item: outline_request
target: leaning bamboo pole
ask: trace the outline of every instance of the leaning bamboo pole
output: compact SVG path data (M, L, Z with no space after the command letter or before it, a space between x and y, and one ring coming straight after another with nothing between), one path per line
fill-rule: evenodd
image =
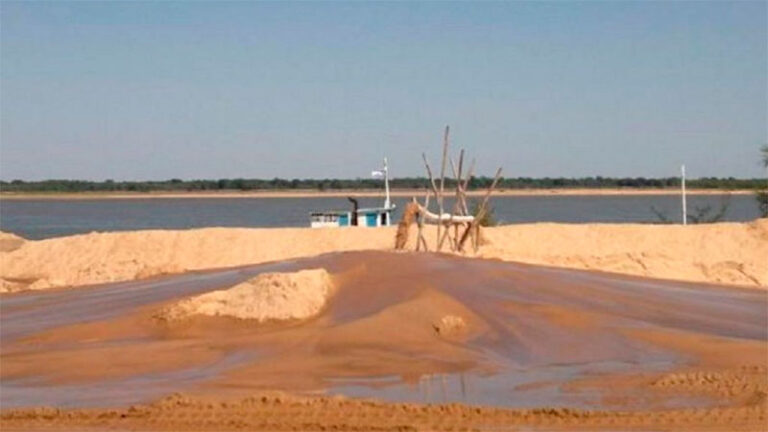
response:
M458 169L457 169L452 157L449 157L449 161L456 183L456 187L455 200L448 225L440 240L440 247L450 235L450 227L454 227L454 237L450 241L451 250L455 251L458 245L458 224L454 223L454 217L458 212L461 216L461 205L462 193L461 189L462 179L461 177L462 173L464 153L464 149L461 149L459 158Z
M454 202L454 207L450 214L450 217L446 225L445 230L439 238L438 250L442 250L442 246L446 239L450 234L450 228L453 224L453 217L456 211L456 207ZM451 167L454 167L453 159L449 157L449 160ZM455 250L453 244L451 246L451 250ZM454 171L455 173L455 168Z
M463 163L464 155L465 151L462 147L459 154L458 169L453 168L453 161L451 158L451 165L454 172L454 176L456 183L456 190L454 208L451 214L455 214L458 212L461 216L461 190ZM459 224L453 224L453 236L451 239L451 250L455 252L458 246L458 228Z
M456 203L458 206L458 210L461 211L460 203L461 199L462 192L461 188L462 182L463 166L465 150L462 148L459 155L458 168L454 170L454 176L456 180Z
M469 209L466 200L466 192L470 181L474 173L475 163L475 159L473 159L470 164L470 166L465 179L462 184L461 181L457 186L457 188L460 188L460 196L462 215L469 215ZM456 239L456 250L459 250L459 238L458 231L455 235ZM456 226L456 232L458 230L458 226ZM468 224L464 227L467 228ZM472 236L474 240L474 235L472 235Z
M465 178L463 185L461 185L462 191L462 208L465 215L469 214L469 210L466 201L466 192L468 188L470 182L474 174L475 164L475 159L473 159L470 164L469 170L467 171L467 175Z
M440 201L439 194L435 180L430 166L427 160L425 153L422 153L422 157L427 171L429 183L435 199L439 206ZM437 230L438 242L440 235L441 231L440 229L440 225L438 225ZM429 208L426 205L425 208Z
M487 204L492 193L501 177L502 167L498 168L493 181L486 193L480 207L478 211L477 220L482 219L485 215Z
M488 189L473 221L469 225L462 236L461 240L460 240L458 249L463 251L463 246L471 232L473 229L475 237L473 245L475 253L477 252L479 244L479 223L485 215L487 204L490 196L501 178L502 168L500 167L495 174L494 179L491 185Z
M436 200L438 199L438 192L436 184L429 164L424 153L422 153L422 156L428 176L429 184L434 195Z

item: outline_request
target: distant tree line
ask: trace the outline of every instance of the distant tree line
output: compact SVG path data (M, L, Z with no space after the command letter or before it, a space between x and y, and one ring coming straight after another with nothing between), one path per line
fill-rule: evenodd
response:
M26 181L20 180L0 181L0 192L93 192L214 191L235 190L240 191L263 190L335 190L374 189L382 187L382 181L371 179L250 179L237 178L213 180L189 180L173 179L161 181L99 181L65 180ZM505 178L501 180L499 187L509 189L630 188L662 189L679 187L681 179L672 177L666 178L613 178L600 176L577 178L531 178L527 177ZM764 180L757 179L716 178L711 177L687 180L687 187L693 189L720 189L725 190L748 189L758 190L764 186ZM424 189L429 182L424 177L403 177L389 180L391 187L397 189ZM484 176L471 178L468 189L482 189L488 187L494 179ZM453 187L454 181L446 179L448 187Z

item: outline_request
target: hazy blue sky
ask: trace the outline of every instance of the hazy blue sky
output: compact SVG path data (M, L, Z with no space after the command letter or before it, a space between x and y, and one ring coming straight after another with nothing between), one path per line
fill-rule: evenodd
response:
M149 179L247 177L364 177L388 154L394 176L422 174L420 152L426 151L437 161L443 126L451 124L454 148L462 146L477 158L481 173L488 174L503 164L506 176L671 176L684 161L691 176L764 176L758 162L758 147L767 142L767 103L766 2L353 3L13 2L1 1L1 35L0 178Z

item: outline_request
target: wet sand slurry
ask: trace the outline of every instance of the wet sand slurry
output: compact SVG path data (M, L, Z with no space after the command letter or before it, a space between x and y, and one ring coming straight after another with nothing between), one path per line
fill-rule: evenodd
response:
M3 343L7 343L19 337L51 328L83 322L105 320L146 305L161 302L225 287L235 284L263 272L276 271L289 271L295 264L294 260L233 269L193 272L179 275L151 278L153 279L81 287L75 290L66 288L49 290L42 292L24 292L4 296L0 305L0 316L4 317L0 333Z
M289 262L79 289L5 296L0 303L0 335L2 339L0 397L3 427L100 427L195 430L193 418L207 429L299 430L332 427L363 430L476 428L609 429L613 428L670 430L685 424L697 430L763 430L768 388L768 298L758 291L424 254L355 251ZM321 315L306 322L258 325L218 318L166 322L156 319L156 312L173 300L237 283L263 271L290 271L321 266L333 274L338 290ZM432 324L445 315L461 316L468 328L454 335L437 335ZM74 410L29 408L44 405ZM186 393L154 401L178 390ZM379 400L363 401L343 396Z

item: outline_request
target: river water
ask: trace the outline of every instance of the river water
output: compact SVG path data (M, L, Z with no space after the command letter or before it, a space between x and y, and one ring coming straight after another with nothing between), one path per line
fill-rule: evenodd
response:
M344 197L314 197L310 198L160 198L138 199L48 200L0 200L0 229L32 239L40 239L96 231L151 229L181 229L216 226L227 227L309 227L309 211L349 209L350 205ZM660 222L653 208L675 222L681 220L680 198L674 195L596 196L516 196L494 197L491 202L496 220L500 223L558 222L634 222L645 223ZM697 214L697 208L711 207L711 213L717 212L724 203L728 206L723 221L748 221L760 216L753 195L691 195L688 200L689 214ZM381 198L359 198L360 206L381 206ZM399 210L395 214L396 221L409 198L394 198ZM451 200L445 206L451 208Z

